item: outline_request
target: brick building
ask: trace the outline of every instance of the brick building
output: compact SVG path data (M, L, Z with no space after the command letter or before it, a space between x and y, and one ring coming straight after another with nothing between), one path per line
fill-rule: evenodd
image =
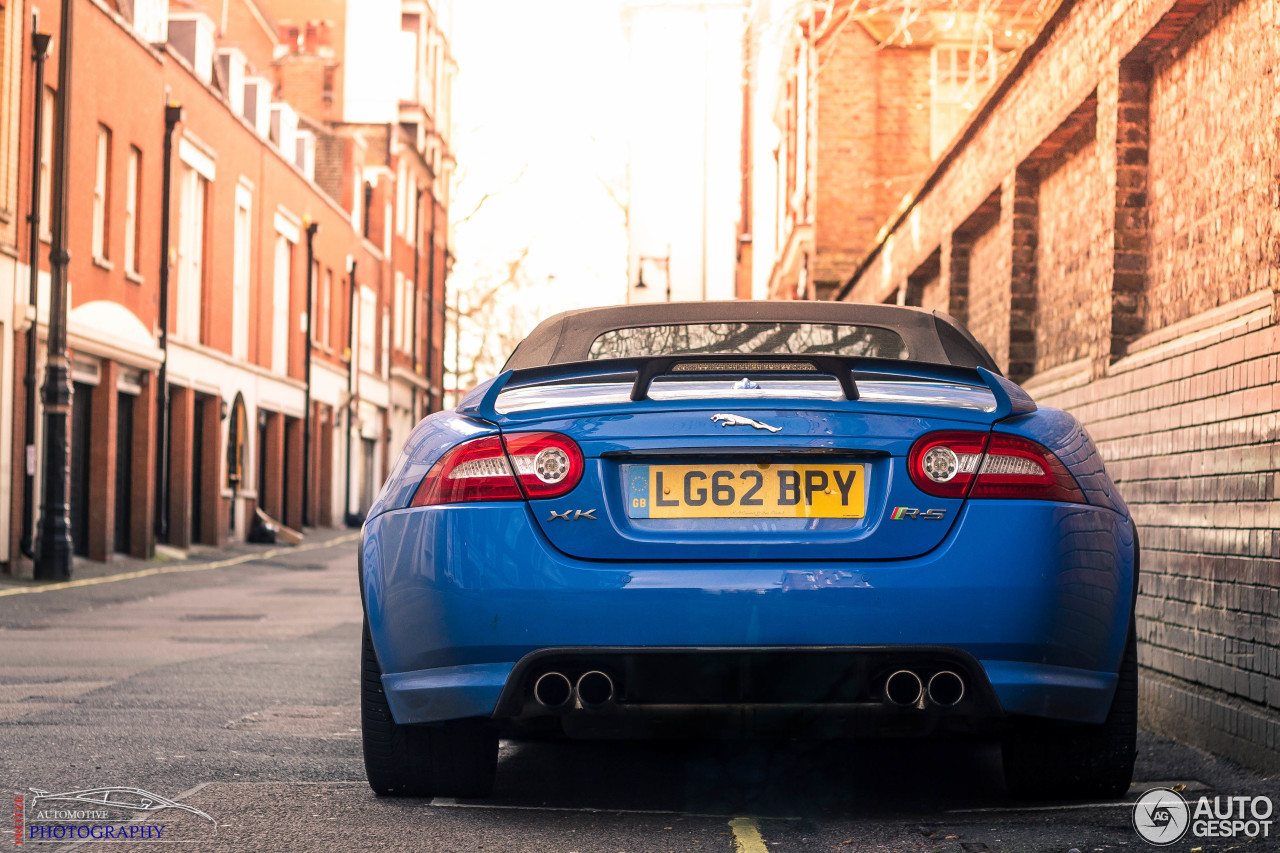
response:
M869 7L847 0L832 3L813 0L752 0L744 37L743 126L737 293L742 298L825 298L836 289L874 244L881 225L920 180L991 85L1041 23L1044 2L1004 2L984 5L962 4L930 11L915 4L882 3Z
M1087 425L1139 522L1143 555L1138 610L1141 708L1146 725L1271 772L1280 767L1280 390L1280 75L1280 8L1267 0L1064 0L947 150L893 215L838 293L839 298L879 302L901 294L906 303L943 309L964 320L1008 372L1044 404L1069 409Z
M447 14L420 0L367 0L358 13L344 4L293 4L263 0L211 0L205 5L154 0L75 0L71 102L69 324L74 396L70 419L72 527L77 552L102 561L119 551L147 557L158 539L179 547L245 537L259 509L295 528L336 524L367 509L399 445L417 419L440 403L449 152ZM6 76L0 130L18 140L18 157L0 156L0 174L16 171L14 211L41 211L35 311L24 286L32 260L25 221L0 234L16 274L1 285L0 315L12 309L13 325L5 324L5 424L14 423L3 463L22 473L29 457L24 422L25 337L33 318L38 339L36 381L41 382L48 303L48 215L58 43L53 41L43 93L34 88L31 14L42 32L57 33L59 3L6 0L2 32L18 46L17 76ZM21 542L38 518L40 418L35 418L33 506L26 504L23 476L3 477L8 571L22 570ZM358 90L335 91L336 82L368 84L374 63L382 75L372 103L362 103ZM167 105L180 106L168 164L164 157ZM41 151L30 145L37 102L43 107ZM168 317L160 317L162 264L167 275ZM39 200L29 190L35 172L46 176ZM398 50L390 73L384 58L388 43ZM171 239L162 246L161 227L167 216ZM166 169L173 186L165 209Z

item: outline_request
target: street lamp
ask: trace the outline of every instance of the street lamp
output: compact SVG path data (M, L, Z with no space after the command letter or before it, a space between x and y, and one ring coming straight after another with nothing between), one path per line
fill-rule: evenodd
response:
M316 285L314 240L321 227L307 215L305 223L306 244L307 288L305 323L304 364L305 383L304 398L304 428L303 445L304 461L302 475L303 482L302 507L303 525L315 525L311 517L311 484L310 480L312 436L312 345L313 334L314 290Z
M69 444L68 439L68 419L72 398L67 345L68 282L69 154L71 119L71 64L73 0L61 0L57 118L52 195L50 270L50 293L45 380L42 391L44 407L44 468L39 547L34 566L34 577L43 580L64 580L70 578L73 550L68 487Z
M158 457L156 461L156 495L154 529L158 539L164 541L168 539L169 491L169 453L170 441L168 363L170 278L173 255L171 247L173 138L178 125L184 121L184 109L179 103L168 103L164 111L165 127L163 143L163 158L160 243L161 251L159 275L158 340L162 355L156 386Z
M644 263L648 261L663 269L666 280L666 288L665 299L668 303L672 301L672 285L670 273L670 261L671 255L669 243L666 255L662 256L650 256L640 255L637 260L638 274L635 288L639 290L647 289L649 285L644 281L643 276Z

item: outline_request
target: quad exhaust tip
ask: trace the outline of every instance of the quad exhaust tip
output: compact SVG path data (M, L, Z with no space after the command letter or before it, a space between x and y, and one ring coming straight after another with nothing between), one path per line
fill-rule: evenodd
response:
M884 690L885 698L891 703L901 707L920 706L924 697L924 686L920 678L915 672L908 670L899 670L890 675L886 680Z
M579 702L584 709L590 711L604 711L613 705L615 697L615 689L613 681L606 673L599 671L590 671L585 673L578 679L575 690Z
M953 671L945 670L937 673L930 678L928 683L927 692L930 701L940 706L951 707L959 703L965 695L965 684L963 678Z
M538 704L550 711L557 712L567 711L571 705L574 693L573 686L567 677L563 673L553 671L541 675L534 684L533 695Z

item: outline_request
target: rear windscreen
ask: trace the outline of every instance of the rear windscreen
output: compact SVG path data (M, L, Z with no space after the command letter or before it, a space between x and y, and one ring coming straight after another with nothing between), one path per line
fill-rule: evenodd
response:
M879 326L806 323L741 322L737 323L675 324L643 326L611 330L599 335L592 343L589 354L591 360L667 355L736 353L825 354L891 359L906 359L910 356L903 338L893 330Z

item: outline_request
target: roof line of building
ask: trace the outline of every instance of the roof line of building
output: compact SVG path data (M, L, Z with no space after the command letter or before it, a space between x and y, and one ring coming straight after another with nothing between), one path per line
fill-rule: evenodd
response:
M264 12L255 0L242 0L259 25L268 36L274 46L280 44L278 33ZM224 4L232 0L223 0ZM219 33L220 36L224 34Z
M915 192L908 195L895 218L878 233L876 244L865 257L832 298L840 301L849 294L857 282L880 254L889 236L897 231L920 201L933 189L960 153L977 134L995 109L1050 40L1077 0L1059 0L1034 40L1024 49L1010 69L991 90L975 110L957 136L935 163L930 172Z

